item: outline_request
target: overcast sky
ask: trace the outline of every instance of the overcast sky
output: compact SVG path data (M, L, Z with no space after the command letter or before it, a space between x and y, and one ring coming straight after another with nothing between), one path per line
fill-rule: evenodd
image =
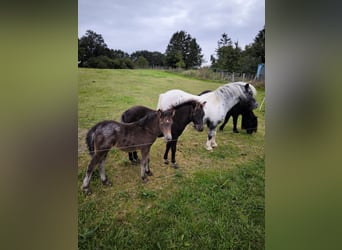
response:
M102 35L108 47L112 49L119 49L130 54L139 50L157 51L164 53L172 35L178 31L184 30L194 38L202 49L202 53L207 63L204 64L210 64L210 55L215 54L216 45L224 32L235 42L238 41L241 48L244 49L245 45L252 43L256 35L265 25L265 0L100 0L96 1L92 0L78 0L78 38L82 37L88 29Z

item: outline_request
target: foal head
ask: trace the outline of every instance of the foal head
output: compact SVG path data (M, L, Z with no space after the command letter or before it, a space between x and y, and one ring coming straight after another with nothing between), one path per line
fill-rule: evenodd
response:
M192 112L191 117L192 115L192 121L196 130L201 132L202 130L203 132L203 118L205 114L203 109L204 105L205 107L206 101L205 101L202 103L195 101L192 104Z
M175 110L176 109L172 108L165 111L160 110L160 109L157 111L158 115L159 123L159 127L164 136L165 141L171 141L172 139L171 131L171 127L173 123L173 117L175 114Z
M245 106L251 110L252 110L258 107L258 104L254 96L256 92L255 87L251 85L247 83L247 84L244 85L243 90L243 95L244 96L240 97L240 103Z

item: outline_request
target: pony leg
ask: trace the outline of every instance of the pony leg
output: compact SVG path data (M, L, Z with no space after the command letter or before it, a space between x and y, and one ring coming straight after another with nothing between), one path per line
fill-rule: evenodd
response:
M237 125L238 115L233 115L233 132L235 133L239 133L239 131L237 129Z
M211 141L211 145L213 148L218 146L216 142L216 132L214 129Z
M168 164L169 163L168 158L168 154L171 147L172 140L171 142L167 142L165 151L164 155L163 159L164 157L164 164Z
M176 162L175 158L176 150L177 143L177 139L176 138L173 142L172 140L172 145L171 150L172 154L172 158L171 163L172 161L172 167L176 169L180 168L179 167Z
M133 160L137 163L139 160L137 153L137 151L134 151L133 154Z
M112 182L108 180L107 175L106 177L104 165L105 163L105 159L104 159L100 162L99 167L100 177L103 185L110 186L112 185Z
M131 152L128 153L129 157L129 161L130 160L132 164L135 164L133 165L137 164L139 159L138 158L137 152L135 151Z
M128 152L129 159L133 164L134 156L133 158L133 153L132 152Z
M215 128L214 129L210 129L208 133L208 138L206 144L206 149L209 151L213 149L213 147L216 147L217 145L215 141L215 137L216 133Z
M219 128L220 131L223 131L223 129L229 120L230 116L229 112L228 112L225 117L225 119L223 123Z

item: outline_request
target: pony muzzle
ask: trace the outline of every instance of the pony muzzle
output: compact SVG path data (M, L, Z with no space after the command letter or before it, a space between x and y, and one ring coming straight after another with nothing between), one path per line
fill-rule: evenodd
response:
M194 124L194 127L197 131L202 132L204 128L203 125L198 124Z
M164 135L165 142L168 142L172 140L172 135L170 134L166 135Z

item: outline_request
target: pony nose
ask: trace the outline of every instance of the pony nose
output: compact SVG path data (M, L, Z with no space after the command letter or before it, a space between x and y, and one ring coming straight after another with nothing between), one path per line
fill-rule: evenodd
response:
M198 131L200 132L203 131L203 125L198 124L194 124L194 128Z
M168 142L172 140L172 136L171 135L167 135L165 136L164 137L166 142Z

